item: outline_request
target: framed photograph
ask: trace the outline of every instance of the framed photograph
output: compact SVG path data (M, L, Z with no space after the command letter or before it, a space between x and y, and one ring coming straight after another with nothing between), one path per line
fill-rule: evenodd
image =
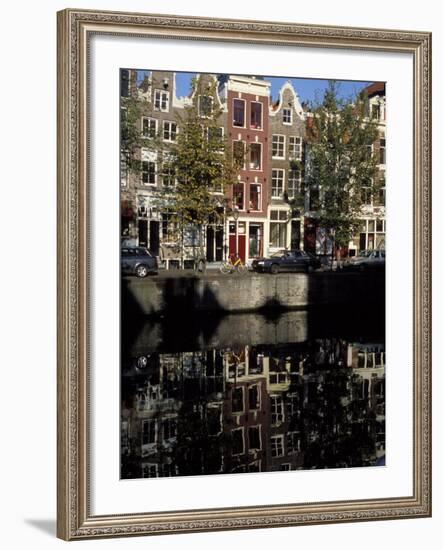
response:
M322 26L69 9L58 13L58 536L64 540L424 517L431 515L430 358L431 34L427 32Z

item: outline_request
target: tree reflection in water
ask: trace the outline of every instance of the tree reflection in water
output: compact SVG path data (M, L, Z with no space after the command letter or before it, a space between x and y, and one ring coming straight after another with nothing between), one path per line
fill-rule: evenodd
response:
M317 338L297 343L246 345L228 348L168 353L125 354L122 359L121 460L121 478L157 477L268 471L373 466L385 454L385 362L384 343L354 341L336 338Z

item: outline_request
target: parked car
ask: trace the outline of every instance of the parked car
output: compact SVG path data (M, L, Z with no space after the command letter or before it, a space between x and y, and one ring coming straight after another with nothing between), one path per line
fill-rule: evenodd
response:
M310 253L300 250L292 250L276 254L268 258L263 258L257 259L252 262L252 269L257 272L268 272L274 274L281 272L298 271L311 272L321 267L321 263L319 259Z
M157 258L150 253L145 247L123 247L121 250L121 268L122 274L131 274L141 278L146 277L149 273L156 274L158 273L158 267Z
M346 269L358 271L363 271L381 269L385 269L385 250L363 250L359 255L352 258L343 265L343 268Z

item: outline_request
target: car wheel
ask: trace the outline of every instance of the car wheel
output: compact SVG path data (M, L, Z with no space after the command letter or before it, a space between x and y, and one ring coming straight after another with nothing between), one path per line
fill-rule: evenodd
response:
M314 267L312 265L308 265L307 270L308 273L312 273L314 271Z
M271 265L270 270L271 274L278 274L279 270L279 268L278 264L275 264L275 263Z
M145 265L142 264L137 266L135 271L138 278L145 278L148 274L149 271L146 265Z
M359 266L359 270L360 272L364 272L366 268L365 267L363 264Z

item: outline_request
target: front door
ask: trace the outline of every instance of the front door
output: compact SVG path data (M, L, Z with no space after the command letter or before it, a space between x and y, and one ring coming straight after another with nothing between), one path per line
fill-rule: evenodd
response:
M249 258L256 258L262 256L262 224L249 224Z
M152 255L157 256L159 255L159 247L160 243L159 232L159 221L149 221L149 249Z

